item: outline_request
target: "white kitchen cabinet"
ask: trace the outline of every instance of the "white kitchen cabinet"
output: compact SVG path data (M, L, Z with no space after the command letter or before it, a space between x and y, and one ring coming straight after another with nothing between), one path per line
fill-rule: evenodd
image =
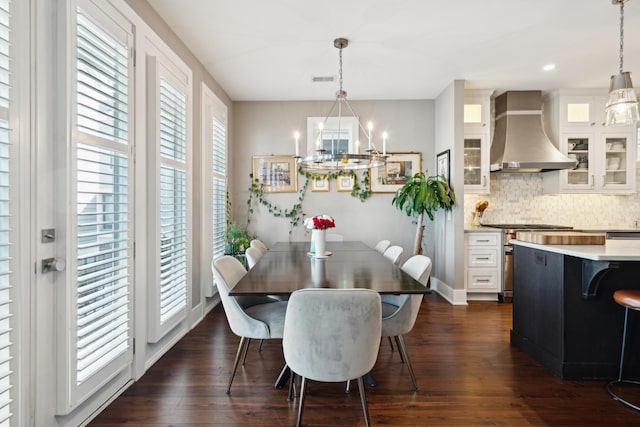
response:
M543 188L545 193L578 193L627 194L636 193L636 136L634 126L604 126L604 108L605 96L559 96L559 147L561 151L579 162L575 169L544 173L543 178Z
M488 194L490 190L489 167L489 154L491 131L491 95L493 91L483 90L465 90L464 119L464 190L466 194Z
M498 295L502 290L503 256L503 236L502 232L465 232L465 285L468 300L498 300Z

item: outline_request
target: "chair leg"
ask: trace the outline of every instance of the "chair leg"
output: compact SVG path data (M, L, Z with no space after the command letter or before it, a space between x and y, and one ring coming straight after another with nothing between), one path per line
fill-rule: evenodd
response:
M407 366L412 380L413 386L415 391L418 391L417 381L408 355L405 343L403 337L400 335L396 337L400 352L403 356L403 360L404 360Z
M347 380L346 384L345 393L350 393L350 380Z
M404 365L405 361L404 356L402 352L400 350L399 352L401 360L401 361ZM400 344L398 338L398 336L395 336L394 338L396 342L396 346L399 348L400 348Z
M242 365L244 366L246 359L248 351L251 341L250 337L249 339L248 337L246 344L246 345L243 356L242 361Z
M289 386L289 390L287 399L288 401L292 401L293 399L295 383L295 380L296 374L292 372L291 373L290 377L289 382L290 380Z
M370 422L366 397L364 384L363 377L358 377L357 381L358 383L359 392L361 400L362 407L365 419L365 423L366 427L370 427Z
M391 352L395 351L394 350L394 347L393 342L390 336L388 336L388 342L390 346Z
M245 343L245 337L241 337L239 345L237 351L232 371L228 384L227 391L226 389L226 394L230 394L230 390L238 365Z
M304 402L306 389L306 384L307 380L305 377L301 377L301 387L299 403L299 408L296 426L299 427L301 426L301 421L302 419Z
M258 351L260 352L262 351L262 347L264 342L264 339L261 339L260 342Z

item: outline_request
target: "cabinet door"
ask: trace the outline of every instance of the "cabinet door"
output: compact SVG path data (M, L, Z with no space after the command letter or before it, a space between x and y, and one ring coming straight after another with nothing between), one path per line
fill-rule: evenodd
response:
M490 109L491 99L489 95L477 94L478 95L471 94L465 95L464 110L464 122L465 128L489 128L490 124Z
M465 193L485 194L489 192L489 170L488 143L486 134L481 133L475 134L465 134L464 145L464 187Z
M631 189L635 183L635 139L631 133L619 132L602 132L600 140L603 156L601 178L602 186L605 191L611 191Z
M560 104L560 114L561 126L578 127L594 127L602 125L604 118L605 99L603 97L591 96L562 96Z
M575 169L561 171L562 187L571 190L589 190L594 188L595 175L594 170L596 166L596 157L597 148L592 133L584 132L586 133L574 133L564 134L561 141L561 147L567 154L570 158L575 159L578 163Z

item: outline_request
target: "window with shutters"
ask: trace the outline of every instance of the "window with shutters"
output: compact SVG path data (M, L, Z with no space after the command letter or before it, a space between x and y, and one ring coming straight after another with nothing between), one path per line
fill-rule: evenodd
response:
M9 125L14 112L14 93L12 88L11 68L14 56L14 52L11 45L13 20L11 13L12 6L10 0L0 0L0 426L7 426L12 425L15 376L13 359L14 353L12 332L13 328L13 316L14 309L12 288L15 278L12 272L12 261L14 254L12 244L15 240L12 224L16 217L16 212L11 195L13 193L11 176L16 162L11 145L15 138Z
M188 134L190 77L179 73L165 57L152 57L147 61L150 81L149 89L154 92L149 99L155 99L155 108L149 108L156 113L150 122L156 128L148 134L154 135L155 149L154 157L158 172L151 187L156 189L157 201L156 223L153 234L156 238L156 246L153 275L157 280L150 281L149 342L156 342L177 324L185 318L189 304L189 254L188 175L187 171L189 142Z
M212 202L213 244L213 259L224 255L226 240L226 133L226 117L220 117L214 116L209 119L212 121L212 134L211 138L212 150Z
M208 163L203 161L203 178L204 186L203 219L203 232L207 234L203 237L202 264L202 275L204 294L209 297L214 295L213 280L210 267L211 260L224 255L226 243L227 205L227 182L226 178L227 152L227 107L203 82L201 91L202 107L202 122L203 159L209 159Z
M69 295L71 308L74 314L69 320L69 329L75 332L70 341L71 349L63 353L69 356L68 389L69 401L59 403L61 413L67 413L94 391L130 365L132 358L131 300L132 288L132 218L130 194L131 159L129 155L132 135L130 128L131 95L132 91L130 53L132 41L131 29L119 25L87 2L77 9L75 47L75 92L73 123L75 131L72 142L72 188L75 195L75 210L71 213L73 258L69 265L73 282Z

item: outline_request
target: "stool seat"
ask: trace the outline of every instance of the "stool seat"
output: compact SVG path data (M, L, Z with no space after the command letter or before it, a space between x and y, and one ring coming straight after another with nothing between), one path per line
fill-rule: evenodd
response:
M618 290L614 292L613 297L616 303L628 308L635 309L640 309L640 290Z

